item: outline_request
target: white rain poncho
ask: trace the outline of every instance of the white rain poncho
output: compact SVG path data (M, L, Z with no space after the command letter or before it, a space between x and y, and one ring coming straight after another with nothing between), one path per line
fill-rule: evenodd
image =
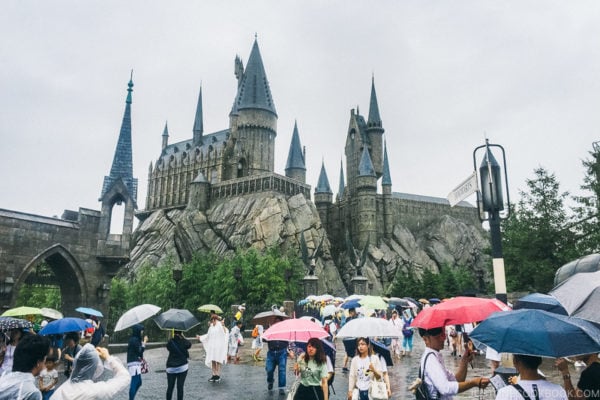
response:
M119 359L111 356L103 363L98 354L95 347L90 344L86 344L77 355L75 359L71 376L65 383L58 388L51 398L53 400L106 400L114 398L117 393L128 387L131 379L128 372ZM105 366L114 372L114 376L107 381L94 382L94 380L99 378L102 374Z

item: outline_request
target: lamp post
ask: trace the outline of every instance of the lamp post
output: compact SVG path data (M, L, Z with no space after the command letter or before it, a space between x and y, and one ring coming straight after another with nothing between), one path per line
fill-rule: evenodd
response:
M486 138L486 144L476 148L473 153L474 168L477 169L476 160L476 155L478 150L485 148L485 152L479 169L481 192L477 191L479 217L481 221L488 221L490 227L492 256L493 260L493 270L496 298L506 303L507 299L505 273L502 246L500 224L501 219L509 218L510 210L510 205L506 167L506 161L504 149L501 145L491 144ZM501 149L504 167L504 176L502 173L501 168L491 151L492 146ZM503 191L502 185L503 177L506 185L507 211L502 217L500 212L504 210Z
M10 308L10 303L12 292L14 285L14 279L11 277L7 277L2 281L0 281L0 296L3 300L3 304L2 307L6 309Z
M284 277L286 284L286 294L288 298L288 300L291 300L290 287L290 283L291 279L293 276L293 271L290 269L286 269L284 272Z
M179 307L178 306L179 294L179 282L182 280L183 276L183 272L182 265L180 264L174 264L172 270L172 277L175 282L175 290L176 288L175 295L175 308Z

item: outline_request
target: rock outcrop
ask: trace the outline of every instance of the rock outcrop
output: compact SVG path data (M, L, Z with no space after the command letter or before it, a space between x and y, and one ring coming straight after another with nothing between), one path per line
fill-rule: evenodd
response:
M195 253L212 252L227 257L237 250L252 247L262 249L278 245L283 251L291 249L299 252L300 237L303 232L309 249L315 249L325 232L314 204L302 195L290 197L275 193L258 193L229 199L215 204L205 212L189 209L176 209L155 211L139 225L134 235L128 271L134 271L145 263L157 265L170 259L183 263L190 261ZM483 250L490 245L484 230L448 216L444 216L434 220L417 232L413 232L401 225L394 225L392 238L383 240L376 245L369 245L367 261L363 269L363 275L368 278L374 293L383 293L392 283L397 272L412 268L418 276L426 269L438 271L441 266L464 266L474 271L482 271L489 260ZM327 238L323 242L321 254L316 263L316 274L319 278L319 292L343 296L347 294L355 269L346 254L332 255L331 244Z

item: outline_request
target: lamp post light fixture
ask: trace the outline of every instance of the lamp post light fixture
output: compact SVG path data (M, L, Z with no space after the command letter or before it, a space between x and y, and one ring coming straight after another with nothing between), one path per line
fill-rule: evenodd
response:
M97 297L100 303L102 303L108 298L111 287L106 283L102 283L97 289L96 291Z
M492 251L494 281L496 298L507 303L506 285L500 226L500 221L509 217L510 211L510 204L506 166L506 161L504 149L501 145L492 144L486 139L485 145L479 146L474 150L473 155L474 167L477 171L477 164L476 157L478 150L486 148L479 170L481 193L477 191L477 203L479 215L481 221L488 221L490 228ZM504 174L502 174L501 167L498 163L491 150L494 147L501 150L504 169ZM507 210L501 216L501 212L505 210L504 203L504 193L506 193ZM504 179L506 190L503 190L502 182Z
M172 268L172 279L174 280L175 284L175 295L176 303L179 297L179 282L182 280L183 276L183 269L181 264L174 264ZM179 305L175 304L175 308Z

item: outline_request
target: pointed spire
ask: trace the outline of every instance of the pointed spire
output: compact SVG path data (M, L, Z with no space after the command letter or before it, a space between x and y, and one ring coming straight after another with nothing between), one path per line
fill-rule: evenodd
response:
M340 164L340 175L339 184L338 195L338 199L342 199L344 192L345 187L344 174L343 166L343 162L341 159Z
M122 179L134 201L137 201L137 179L133 178L131 127L131 110L133 85L132 74L128 85L125 109L119 136L109 176L105 176L104 179L101 195L102 198L115 182Z
M166 121L162 136L162 149L164 150L168 145L168 137L169 139L168 126L167 121Z
M364 146L359 167L359 176L376 176L375 172L369 152L367 146Z
M387 185L391 186L392 184L389 166L387 151L387 145L385 141L384 143L384 155L383 168L382 181L382 185Z
M324 165L324 161L322 161L322 165L318 181L317 186L315 189L315 193L332 193L329 183L326 171Z
M193 130L193 144L197 145L201 144L203 132L203 120L202 97L202 87L200 86L199 94L194 123Z
M238 90L232 113L245 109L262 109L271 112L277 116L262 59L256 37Z
M306 170L305 162L301 144L300 142L298 130L297 126L297 122L295 121L292 138L290 145L286 166L285 169L287 173L287 169L301 169Z
M379 112L377 99L375 87L374 82L374 76L372 76L372 83L370 101L369 113L367 122L368 126L376 126L381 127L382 123Z

